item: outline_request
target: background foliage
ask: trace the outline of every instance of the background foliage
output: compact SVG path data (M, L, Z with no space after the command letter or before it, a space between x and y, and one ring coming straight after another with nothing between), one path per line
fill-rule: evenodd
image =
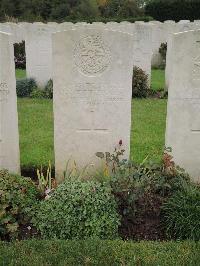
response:
M162 21L169 20L174 20L176 21L188 19L189 20L199 19L200 17L200 1L198 0L151 0L146 6L146 14L151 16L156 20Z
M33 21L55 21L82 20L92 18L95 20L102 18L124 18L144 16L144 0L64 0L66 1L60 0L14 0L0 0L0 19L5 21L5 17L10 18L16 18L20 20Z

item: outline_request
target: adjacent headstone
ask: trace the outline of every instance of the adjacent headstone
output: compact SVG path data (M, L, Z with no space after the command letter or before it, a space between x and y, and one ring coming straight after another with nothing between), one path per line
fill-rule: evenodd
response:
M52 26L40 23L34 23L32 24L26 25L25 30L26 28L26 37L25 41L26 53L26 67L27 77L35 79L40 87L44 87L48 81L48 80L52 79L52 45L51 34L56 31L58 25Z
M175 163L186 170L194 179L196 181L200 181L200 170L199 166L200 158L200 121L199 117L200 109L200 30L196 31L192 31L176 34L173 37L171 45L171 71L169 88L167 120L166 139L166 146L172 148L172 153Z
M59 25L58 29L60 29L58 31L70 30L75 28L75 24L70 22L64 22L60 24Z
M4 33L0 32L0 169L6 169L13 173L20 173L19 146L18 123L17 107L16 88L15 72L14 59L14 54L11 35Z
M147 23L142 22L140 21L141 22L129 23L131 22L112 23L108 23L106 24L106 28L111 27L113 31L114 30L115 30L131 34L133 37L134 42L133 46L133 50L131 54L134 60L134 66L136 66L142 69L148 76L149 83L150 85L151 75L151 69L152 47L152 26Z
M125 158L129 157L130 144L131 112L132 77L133 59L130 55L133 50L133 40L131 35L120 32L110 30L79 28L75 28L77 29L53 34L53 63L54 95L54 138L56 175L58 179L62 176L68 160L75 160L78 167L83 168L87 166L89 171L94 171L103 164L95 155L96 152L108 152L112 153L121 139L125 150Z
M151 66L152 52L153 54L152 47L152 26L146 23L141 23L143 22L137 23L136 21L135 26L135 32L136 40L135 38L134 58L134 65L142 69L148 76L149 84L150 86L151 76Z
M23 41L25 37L23 34L23 30L21 26L21 24L15 23L7 22L5 23L0 23L0 31L3 32L8 33L12 35L12 41L13 45L15 43L19 43Z
M192 30L196 30L200 29L200 25L196 24L198 23L186 22L188 23L178 23L173 26L168 33L167 46L166 64L165 75L165 89L167 92L169 85L170 81L171 67L171 62L172 62L171 58L172 50L171 52L171 47L172 37L173 33L177 33Z

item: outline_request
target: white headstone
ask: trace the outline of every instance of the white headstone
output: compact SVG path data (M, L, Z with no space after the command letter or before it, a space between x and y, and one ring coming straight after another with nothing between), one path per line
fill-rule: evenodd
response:
M48 80L52 79L52 45L51 34L56 31L56 25L55 27L48 25L40 23L33 23L26 26L26 38L25 42L26 52L26 70L28 78L33 78L37 81L38 85L42 87L45 86Z
M170 81L171 67L171 62L172 62L171 58L172 50L171 52L171 47L172 37L173 33L177 33L192 30L196 30L200 29L200 26L196 23L189 22L185 23L178 23L172 28L171 29L168 33L167 48L166 62L165 77L165 88L167 92L169 85Z
M67 161L70 159L75 160L79 168L87 166L90 171L98 168L102 163L95 155L96 152L112 152L122 138L125 157L129 157L131 118L132 71L133 65L133 60L130 55L133 49L133 40L131 35L115 31L86 28L77 29L53 34L53 68L54 90L54 135L55 157L56 177L61 177L65 169Z
M200 169L199 165L200 159L200 121L199 117L200 109L200 31L191 31L183 33L174 34L171 45L171 71L169 88L167 122L166 137L166 146L172 148L172 154L174 157L175 163L186 170L196 181L200 181Z
M135 24L135 33L136 35L134 53L134 65L135 65L143 70L148 75L149 83L150 85L151 77L151 68L152 48L152 26L145 23L140 22Z
M149 24L152 25L152 43L153 49L152 47L153 52L152 59L152 66L158 67L162 62L162 58L160 54L159 53L159 49L162 43L165 43L167 40L167 33L165 30L165 28L164 23L162 23L157 21L153 21Z
M23 41L22 31L20 27L19 28L19 24L13 23L0 23L0 31L7 33L12 34L12 41L13 45L15 43L19 43Z
M134 65L142 69L147 74L149 79L149 83L150 83L151 77L151 68L152 48L152 27L148 23L140 22L133 23L127 22L123 22L121 23L111 24L113 30L117 30L123 32L133 35L133 40L134 40L132 56L134 61ZM105 24L108 25L109 23Z
M75 24L70 22L64 22L60 24L59 25L59 31L70 30L75 28Z
M14 54L11 35L4 33L0 32L0 169L6 169L13 173L20 173L19 147L18 121L17 109L16 86L15 73L14 58Z

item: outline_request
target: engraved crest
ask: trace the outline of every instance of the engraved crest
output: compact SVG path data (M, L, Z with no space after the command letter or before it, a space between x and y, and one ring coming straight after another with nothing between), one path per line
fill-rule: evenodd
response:
M81 72L86 75L95 75L103 72L106 70L110 63L110 53L109 49L104 43L101 37L97 35L91 35L85 37L79 41L79 42L76 46L74 52L75 63L79 70Z

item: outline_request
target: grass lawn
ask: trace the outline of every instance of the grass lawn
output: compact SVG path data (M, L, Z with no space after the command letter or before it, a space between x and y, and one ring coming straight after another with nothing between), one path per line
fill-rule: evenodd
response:
M54 163L53 150L53 119L52 100L40 99L26 99L18 98L19 127L20 139L21 165L23 168L32 167L43 165L47 165L50 159Z
M33 166L47 165L50 159L54 163L53 146L53 108L51 100L41 99L18 99L19 124L20 136L21 166L25 168ZM164 143L166 108L166 100L148 99L141 100L133 100L132 109L132 126L131 149L131 157L137 162L141 162L148 155L152 158L158 161L161 159Z
M191 266L199 265L200 257L200 243L196 243L191 241L181 242L145 242L145 241L137 243L131 242L126 242L118 240L110 241L91 240L83 241L43 241L34 240L30 241L24 241L9 243L0 242L0 265L7 265L5 266L13 265L18 266L25 265L39 266L48 265L68 265L72 266L85 265L106 265L110 266L115 265L153 265L168 266L172 265Z
M165 87L165 72L164 70L156 69L152 69L151 82L151 87L153 90L157 90L164 89Z
M21 69L16 69L16 77L17 79L26 78L26 71Z
M42 164L43 166L47 165L49 160L54 164L53 132L53 109L51 100L41 99L42 100L34 99L21 99L18 99L19 125L20 137L21 164L22 168L26 168L39 166ZM148 155L153 159L160 161L164 145L165 124L166 114L166 100L150 99L134 99L132 106L132 126L131 149L131 156L134 161L139 162L143 161ZM159 88L163 83L163 71L159 70L153 70L152 77L152 85L154 89ZM16 73L17 78L25 77L26 74L24 70L17 70Z

